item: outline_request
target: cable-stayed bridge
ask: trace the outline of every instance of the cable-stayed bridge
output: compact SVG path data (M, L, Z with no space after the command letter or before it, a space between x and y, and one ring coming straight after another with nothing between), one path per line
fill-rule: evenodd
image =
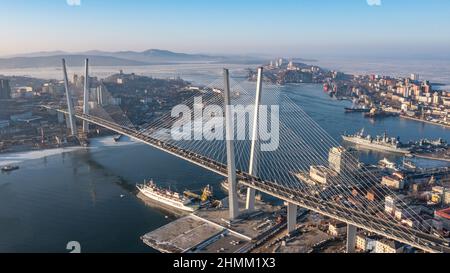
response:
M395 193L381 185L374 171L360 163L351 151L345 149L329 135L293 101L273 86L263 87L263 74L260 68L257 85L247 88L245 83L238 83L231 81L227 70L224 71L224 79L210 84L211 91L196 93L190 98L183 102L187 109L202 109L202 111L192 111L190 117L193 122L182 123L192 129L192 136L208 127L209 133L216 136L222 134L224 138L198 139L180 139L174 137L174 131L180 130L179 118L167 113L142 126L136 127L121 110L119 106L97 101L93 107L86 107L89 95L88 82L85 83L83 107L74 107L64 64L67 106L43 106L49 109L65 113L69 120L68 124L74 135L77 133L75 117L84 122L83 131L89 130L88 124L93 124L129 137L228 178L229 196L230 220L238 219L241 212L237 204L237 182L248 187L246 208L248 212L254 210L255 190L285 201L288 205L288 228L291 232L295 227L297 207L302 207L348 224L348 252L354 251L356 229L360 228L412 246L427 252L450 252L447 240L437 233L429 221L423 219L415 209L409 206ZM386 211L385 202L386 196L407 216L409 222L402 222ZM247 108L248 117L243 119L235 116L227 106L251 106ZM277 138L276 149L265 151L261 149L262 145L272 142ZM280 106L277 111L274 107L267 114L262 111L256 105ZM222 110L217 108L205 116L207 106L223 106ZM247 131L251 137L243 140L236 135ZM278 111L278 119L272 120L269 116ZM109 96L106 86L102 86L105 98ZM269 130L258 130L265 122ZM369 190L375 198L366 198ZM220 114L224 114L225 118L220 119ZM271 129L279 133L274 135ZM86 64L86 80L88 70Z

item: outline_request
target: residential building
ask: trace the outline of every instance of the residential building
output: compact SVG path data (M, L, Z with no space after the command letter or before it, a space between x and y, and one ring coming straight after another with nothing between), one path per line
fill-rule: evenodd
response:
M337 173L333 170L329 169L328 167L322 166L311 166L310 169L310 178L316 182L320 184L328 184L333 177L337 177Z
M396 190L400 190L404 189L405 183L404 179L401 179L400 177L392 175L393 176L384 176L382 179L381 184L392 189Z
M333 236L340 236L346 234L347 228L347 224L343 222L337 221L333 221L329 223L329 226L328 233Z
M5 79L0 79L0 99L11 99L11 89L9 80Z
M450 208L446 208L448 209L438 210L440 211L435 211L435 219L442 223L442 228L447 229L445 230L450 231Z
M375 249L375 248L377 241L377 237L373 236L368 236L364 234L361 233L356 236L356 249L361 251L364 252L369 252Z
M388 239L380 239L382 240L378 240L375 245L375 253L403 253L405 246L405 245L396 241Z

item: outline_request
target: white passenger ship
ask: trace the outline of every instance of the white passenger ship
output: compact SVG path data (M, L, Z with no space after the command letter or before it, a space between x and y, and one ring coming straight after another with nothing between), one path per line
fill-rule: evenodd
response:
M153 200L172 207L186 212L193 212L199 207L192 204L192 200L188 198L170 190L157 187L153 180L146 182L144 180L144 184L138 185L136 186L142 194L147 197Z

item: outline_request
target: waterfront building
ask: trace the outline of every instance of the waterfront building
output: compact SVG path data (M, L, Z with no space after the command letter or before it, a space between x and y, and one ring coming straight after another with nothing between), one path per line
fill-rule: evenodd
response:
M396 241L388 239L381 239L376 242L375 247L375 253L381 253L379 254L387 253L391 254L398 253L403 253L405 248L405 245Z
M0 79L0 99L11 99L11 89L9 80L5 79Z
M329 223L328 233L333 236L340 236L346 234L347 228L347 224L343 222L337 221L333 221Z
M377 241L378 236L368 236L364 234L361 233L356 236L356 249L357 249L363 252L369 252L375 249L375 248Z
M432 189L431 198L431 202L434 204L440 204L444 202L444 200L445 188L440 186L434 186Z
M446 189L444 193L443 204L448 205L450 205L450 189Z
M410 75L410 79L413 81L418 81L419 79L419 75L415 73L413 73Z
M105 91L102 85L99 85L96 89L95 95L97 103L97 104L101 106L105 104L103 103L106 103L104 96Z
M382 179L381 184L391 189L396 190L400 190L404 189L405 184L404 179L398 178L400 177L395 176L391 175L393 176L384 176Z
M335 171L328 168L324 166L311 166L310 169L310 178L316 182L324 185L328 184L329 180L333 178L337 177L337 173Z
M439 210L435 211L435 219L442 224L442 228L448 230L446 231L450 231L450 208L446 208L448 209Z
M440 98L439 93L435 92L433 95L433 104L438 105L440 105L440 100L441 102Z
M15 92L17 97L28 98L30 98L34 96L34 91L33 87L29 86L24 86L16 88L16 92Z
M386 212L393 215L397 206L398 200L396 197L397 196L390 195L385 197L385 212ZM401 196L400 196L397 198L401 198Z
M382 196L379 192L379 191L373 189L369 189L367 192L366 196L367 200L371 201L372 202L382 200L384 196Z
M342 147L333 147L329 153L329 164L330 168L339 174L343 172L350 172L359 169L358 158L357 150L352 148L346 149Z
M53 95L60 95L64 93L64 85L60 83L59 84L49 83L45 83L42 87L42 91L43 93L47 93Z
M423 93L430 93L432 91L432 87L429 82L430 81L425 81L422 83L422 87Z

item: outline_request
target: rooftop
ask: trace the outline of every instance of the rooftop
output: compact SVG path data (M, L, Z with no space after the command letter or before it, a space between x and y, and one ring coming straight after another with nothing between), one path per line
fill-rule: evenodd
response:
M436 211L436 215L443 218L450 220L450 206L449 208L438 211Z

